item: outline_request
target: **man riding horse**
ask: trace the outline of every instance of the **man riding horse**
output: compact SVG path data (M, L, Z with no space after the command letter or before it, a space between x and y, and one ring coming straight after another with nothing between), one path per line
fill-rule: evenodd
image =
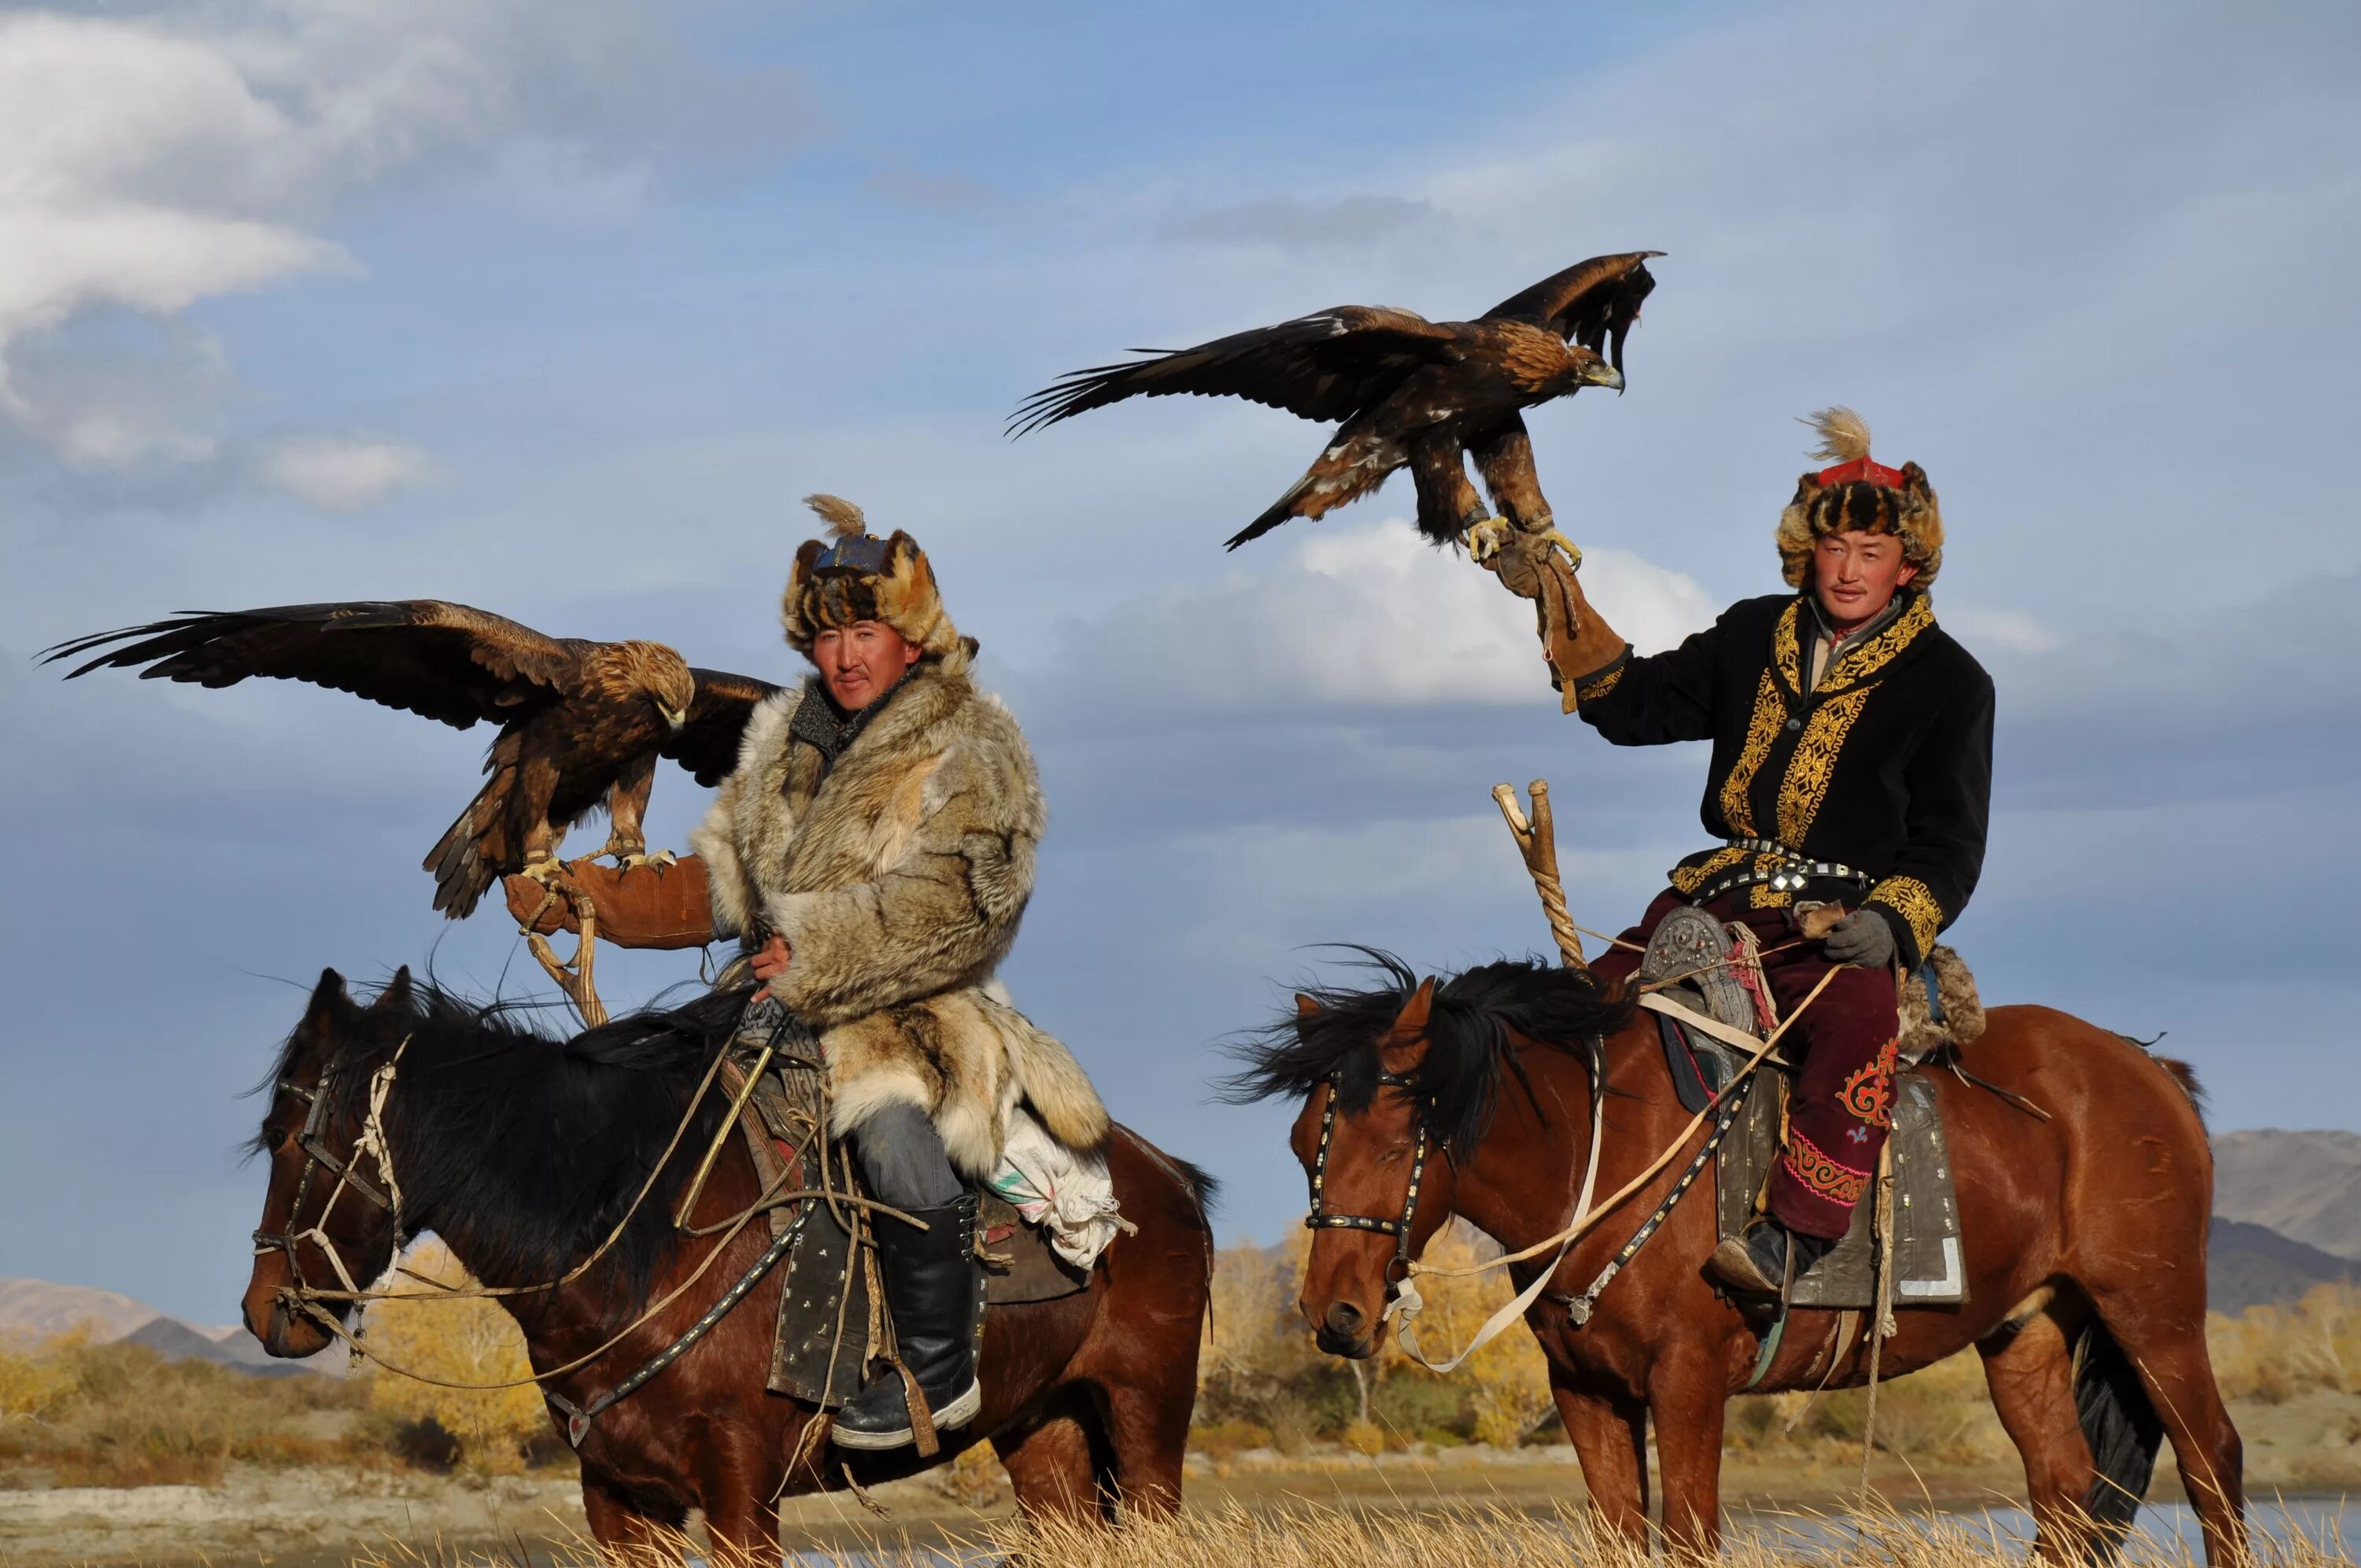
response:
M1894 468L1871 459L1867 427L1846 409L1815 415L1828 467L1802 475L1775 534L1789 593L1742 600L1669 652L1638 657L1587 602L1572 573L1546 571L1535 552L1492 561L1510 591L1536 599L1545 656L1570 707L1614 745L1713 742L1701 819L1719 844L1684 858L1643 916L1593 968L1603 980L1628 981L1658 921L1686 905L1754 932L1769 992L1781 1010L1795 1008L1833 969L1833 978L1790 1033L1805 1042L1784 1151L1770 1185L1766 1216L1713 1253L1711 1272L1736 1294L1773 1297L1843 1236L1875 1169L1890 1127L1898 1022L1896 977L1924 963L1937 938L1963 910L1982 870L1988 815L1994 688L1977 661L1936 624L1928 593L1941 565L1943 536L1937 499L1918 464ZM1799 922L1817 906L1835 922L1812 939Z
M742 955L720 976L723 986L759 981L793 1019L817 1032L827 1068L832 1131L850 1144L873 1197L920 1223L881 1215L874 1225L877 1257L900 1363L915 1377L934 1426L954 1431L978 1412L975 1190L999 1164L1009 1114L1021 1102L1060 1143L1087 1150L1105 1140L1109 1118L1069 1050L1011 1007L991 976L1012 946L1030 892L1046 809L1032 756L1012 714L970 678L976 644L958 632L944 609L927 555L906 532L872 537L858 509L832 497L811 497L833 533L798 549L781 607L786 641L817 667L801 686L774 693L748 718L735 768L690 839L697 854L666 875L702 875L710 901L711 936L739 938ZM857 1449L896 1449L916 1441L910 1397L900 1370L889 1365L836 1412L833 1442ZM662 902L653 879L600 897L604 933L633 946L634 894Z

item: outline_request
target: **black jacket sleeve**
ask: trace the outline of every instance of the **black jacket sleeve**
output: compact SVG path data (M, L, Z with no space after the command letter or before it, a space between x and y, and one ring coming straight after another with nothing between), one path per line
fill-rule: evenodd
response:
M1636 657L1627 649L1618 660L1575 681L1578 715L1611 744L1631 746L1713 739L1717 679L1733 610L1666 652Z
M1876 910L1893 927L1902 962L1912 970L1923 963L1938 935L1959 916L1977 884L1984 857L1989 817L1994 699L1993 685L1981 668L1971 664L1974 679L1938 713L1905 772L1906 839L1888 874L1872 888L1863 906Z

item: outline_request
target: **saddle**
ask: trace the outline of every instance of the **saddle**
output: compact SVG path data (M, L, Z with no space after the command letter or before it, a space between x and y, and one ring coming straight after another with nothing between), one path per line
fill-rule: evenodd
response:
M1922 970L1905 980L1900 999L1903 1024L1890 1144L1894 1173L1894 1257L1893 1298L1896 1305L1958 1305L1967 1296L1953 1178L1937 1096L1927 1069L1982 1033L1982 1011L1966 965L1951 948L1938 946ZM1750 933L1693 907L1675 910L1658 926L1636 976L1659 994L1731 1029L1761 1039L1769 1009L1753 978ZM1736 1236L1758 1214L1783 1142L1789 1072L1774 1055L1732 1091L1741 1097L1716 1157L1717 1219L1720 1237ZM1794 1282L1788 1301L1794 1307L1861 1310L1874 1306L1874 1202L1866 1199L1856 1206L1848 1235ZM1655 1016L1674 1084L1683 1107L1693 1113L1719 1103L1748 1054L1664 1012Z
M824 1064L812 1053L781 1052L746 1093L750 1060L735 1057L722 1067L721 1086L735 1099L744 1094L741 1130L765 1190L820 1190L831 1195L784 1204L769 1212L773 1238L791 1237L780 1271L783 1278L768 1388L827 1409L838 1407L860 1388L869 1360L882 1343L885 1315L867 1266L866 1212L852 1201L868 1198L856 1164L841 1143L824 1137ZM989 1185L979 1185L978 1245L983 1266L976 1286L983 1299L977 1332L991 1308L1058 1299L1087 1288L1090 1274L1056 1253L1049 1227L1025 1223L1015 1206Z

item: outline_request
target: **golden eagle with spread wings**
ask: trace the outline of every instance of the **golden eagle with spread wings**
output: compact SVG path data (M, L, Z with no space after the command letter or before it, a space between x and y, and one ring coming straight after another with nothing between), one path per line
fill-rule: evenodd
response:
M1237 396L1341 427L1302 478L1226 544L1231 550L1296 517L1313 518L1376 490L1396 469L1410 466L1417 490L1417 527L1436 544L1464 542L1484 555L1507 537L1500 521L1489 518L1466 475L1466 455L1471 452L1507 527L1552 536L1580 558L1555 530L1539 485L1521 411L1594 385L1621 389L1623 343L1655 282L1643 263L1663 252L1644 251L1591 258L1521 291L1471 322L1437 322L1398 309L1345 305L1177 351L1137 350L1151 357L1071 372L1022 403L1009 425L1016 436L1134 396Z
M496 614L443 600L340 602L191 615L82 638L44 652L48 663L113 647L68 673L69 680L96 668L145 666L140 675L221 688L255 676L298 680L343 691L466 729L483 720L501 725L483 765L489 779L423 861L438 883L434 907L459 919L505 874L552 875L566 832L603 803L612 822L606 853L629 865L647 862L642 821L659 757L679 761L702 784L715 784L735 767L741 731L753 707L777 688L758 679L691 666L664 643L554 638Z

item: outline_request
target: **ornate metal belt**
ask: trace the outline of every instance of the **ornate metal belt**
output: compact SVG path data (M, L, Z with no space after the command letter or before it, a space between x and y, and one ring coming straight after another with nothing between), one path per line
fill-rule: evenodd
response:
M1778 857L1779 864L1767 868L1757 866L1733 871L1708 882L1689 900L1693 905L1702 905L1728 893L1752 884L1767 883L1773 891L1789 894L1800 893L1810 882L1828 880L1851 881L1865 886L1874 881L1871 875L1840 862L1810 859L1773 840L1755 839L1726 839L1725 847L1760 856Z

